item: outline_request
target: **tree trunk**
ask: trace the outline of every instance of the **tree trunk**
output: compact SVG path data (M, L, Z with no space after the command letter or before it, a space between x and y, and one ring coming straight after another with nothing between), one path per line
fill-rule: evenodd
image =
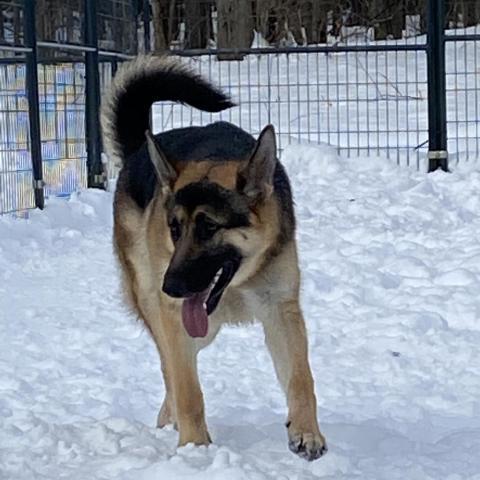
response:
M311 0L304 6L303 25L305 27L307 44L313 44L326 43L327 37L327 31L329 15L333 18L333 14L335 7L338 3L330 0Z
M217 40L219 49L226 48L250 48L253 37L253 20L250 0L217 0L218 16L218 38ZM236 60L243 59L244 54L232 53L218 54L218 60Z
M405 12L402 3L397 0L376 0L370 2L365 25L368 27L373 27L375 30L375 40L384 40L390 37L397 39L402 38L402 31L404 27L404 22Z
M21 42L20 37L21 32L23 31L21 22L20 11L20 7L14 7L14 18L13 22L14 28L14 44L18 46Z
M392 14L390 22L389 32L393 37L395 39L401 39L405 25L405 11L402 3L397 1L391 3Z
M426 33L426 0L408 0L404 3L405 15L420 15L420 23L419 27L418 34ZM447 3L448 6L448 0ZM447 10L448 13L448 7Z
M305 40L302 28L304 23L304 18L308 10L308 6L306 0L292 0L288 3L286 14L288 30L291 32L297 45L303 45L305 42Z
M68 42L73 42L77 39L74 39L74 15L75 7L74 2L70 1L66 6L65 10L65 21L66 37Z
M0 11L0 41L4 42L6 40L5 37L4 22L4 18L3 11Z
M346 17L345 26L352 26L365 25L366 12L365 11L367 7L362 0L351 0L350 3L349 13Z
M316 44L320 42L319 38L320 38L319 30L320 22L320 2L309 1L306 5L306 9L303 20L305 29L307 44Z
M255 29L267 42L272 32L272 7L273 5L272 0L254 0L254 9Z
M169 16L168 5L168 1L162 0L152 0L151 6L152 8L152 12L154 44L154 51L163 51L168 49L169 44L167 32L165 28L165 23Z
M473 26L478 24L480 20L478 14L480 9L478 4L478 0L476 2L472 1L464 1L462 3L463 19L464 27L468 27Z
M185 0L185 48L196 49L206 48L207 44L207 20L210 14L205 11L205 2L198 0Z

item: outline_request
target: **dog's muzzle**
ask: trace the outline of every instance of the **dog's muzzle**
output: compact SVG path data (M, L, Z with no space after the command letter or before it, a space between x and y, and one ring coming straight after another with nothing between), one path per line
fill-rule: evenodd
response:
M180 269L169 268L165 275L162 289L168 295L175 298L184 298L182 306L182 318L184 326L191 337L205 337L208 332L208 318L216 309L223 293L233 278L241 263L241 257L237 255L231 255L222 263L218 262L219 258L213 259L201 270L197 264L195 268L191 268L194 262L190 262Z

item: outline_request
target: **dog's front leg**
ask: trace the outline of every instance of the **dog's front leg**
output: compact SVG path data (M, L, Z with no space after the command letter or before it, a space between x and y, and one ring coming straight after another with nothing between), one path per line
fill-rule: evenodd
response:
M268 309L269 313L263 320L266 342L272 357L277 375L287 397L288 409L288 417L287 424L289 439L289 448L295 453L308 460L315 460L324 454L327 450L325 439L320 432L318 425L316 411L316 400L314 392L314 384L308 360L308 349L305 325L301 310L297 300L282 302Z
M180 308L169 302L164 302L167 304L162 307L158 321L149 325L160 353L165 382L168 389L167 396L174 411L174 415L179 433L179 446L191 443L198 445L208 445L211 441L207 428L205 420L203 397L197 373L197 351L193 339L187 335L182 324Z

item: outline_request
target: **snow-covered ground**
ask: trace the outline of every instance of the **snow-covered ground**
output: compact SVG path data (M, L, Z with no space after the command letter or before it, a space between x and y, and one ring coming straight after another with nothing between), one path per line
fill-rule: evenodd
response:
M310 464L289 453L284 422L287 410L258 326L225 328L213 344L200 355L200 373L206 400L207 418L214 441L210 448L189 446L176 450L177 433L173 429L159 430L153 427L164 391L156 351L147 333L123 307L111 243L111 193L87 190L68 200L51 200L45 212L33 212L27 221L0 216L0 479L139 480L181 479L236 480L372 479L445 480L480 479L480 176L480 168L427 175L377 158L342 159L329 147L291 145L282 154L292 179L299 222L298 235L303 276L302 298L310 337L311 362L315 377L320 423L331 448L325 457Z

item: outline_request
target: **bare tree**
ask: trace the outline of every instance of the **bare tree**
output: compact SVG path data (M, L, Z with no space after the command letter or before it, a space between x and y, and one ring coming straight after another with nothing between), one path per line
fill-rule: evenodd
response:
M161 51L169 49L172 43L177 37L179 33L179 24L183 19L182 13L184 10L184 5L183 0L151 0L154 44L154 50Z
M419 33L425 33L427 0L216 0L151 0L154 23L155 49L160 50L168 48L177 36L180 24L184 23L184 48L205 48L213 37L212 11L217 8L217 44L219 48L245 48L251 45L254 28L270 44L279 45L294 41L298 44L316 44L326 42L328 34L338 36L342 26L358 26L375 29L375 39L401 38L406 26L406 18L410 17L408 27L411 33L412 25L418 25ZM447 0L448 21L454 25L472 25L480 22L480 0ZM242 58L239 54L219 55L221 59ZM48 3L53 3L59 0L48 0Z
M272 9L274 5L274 0L255 0L253 4L254 6L254 10L253 12L255 29L264 39L269 39L272 27Z
M218 48L246 48L250 47L253 37L253 23L252 6L250 0L217 0L218 18L218 28L217 37ZM220 54L217 56L221 60L241 59L245 55L234 53Z
M447 19L452 26L458 27L462 26L467 27L476 25L480 23L480 2L473 0L449 0L447 3Z
M210 10L212 3L210 0L184 0L185 30L185 48L206 48L208 40L210 37L212 29L210 24L211 20Z
M255 8L255 28L269 43L278 44L285 43L291 35L297 44L315 44L327 41L326 40L329 15L333 17L333 12L339 9L339 1L331 0L256 0L254 4Z
M154 51L162 51L168 49L169 41L168 21L169 17L169 0L152 0L151 4L152 12L153 29L154 47Z
M303 43L300 15L297 3L305 0L256 0L254 3L255 28L263 37L268 42L272 44L279 44L288 39L289 30L294 35L295 39L298 43Z
M327 39L327 34L335 34L334 24L337 19L341 18L342 8L339 2L334 0L303 0L300 11L302 26L305 30L305 36L308 44L312 44L325 43Z
M426 32L426 14L427 0L405 0L404 4L405 6L405 15L412 16L419 16L420 21L418 25L418 30L417 34L421 34Z
M36 25L38 40L75 42L82 38L83 33L78 21L82 3L77 0L36 0ZM100 35L104 33L105 25L101 22L99 22ZM99 2L99 11L102 12L102 2ZM115 17L115 12L109 12L111 17ZM77 18L77 23L74 22Z
M4 42L6 39L4 21L4 8L6 7L0 6L0 42Z
M365 26L370 27L374 27L375 31L375 39L381 39L394 38L398 39L402 37L402 32L404 28L405 11L403 2L396 0L370 0L367 4L368 10L366 11Z

